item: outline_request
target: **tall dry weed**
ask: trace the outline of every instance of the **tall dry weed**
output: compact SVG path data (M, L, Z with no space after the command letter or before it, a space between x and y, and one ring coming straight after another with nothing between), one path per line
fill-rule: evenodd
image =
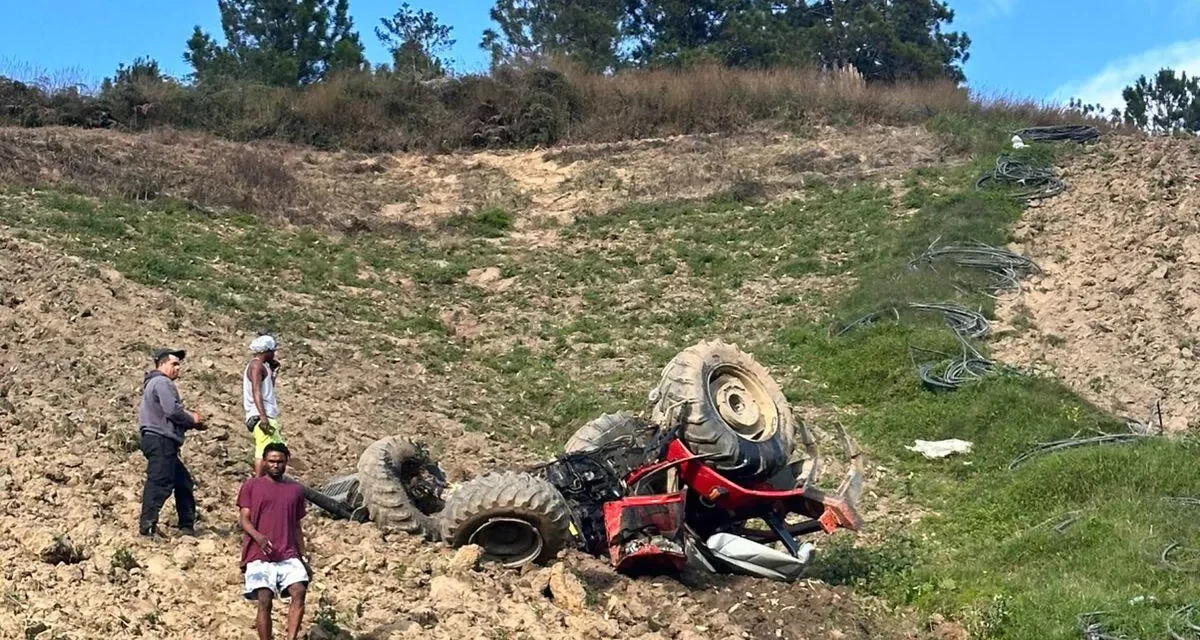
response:
M77 93L47 93L40 89L0 83L6 109L0 112L0 124L25 125L115 126L136 130L164 126L203 131L237 141L272 139L315 146L371 152L415 149L442 150L477 147L546 146L561 142L603 142L680 134L726 132L770 124L915 124L940 115L995 116L1036 125L1079 121L1081 116L1057 106L1007 98L981 98L950 82L868 84L853 67L825 72L807 68L744 70L702 64L679 70L632 70L610 75L589 74L554 61L549 67L505 68L489 75L475 75L421 82L384 73L345 73L304 88L289 89L223 79L187 87L170 82L139 83L125 96L102 99Z

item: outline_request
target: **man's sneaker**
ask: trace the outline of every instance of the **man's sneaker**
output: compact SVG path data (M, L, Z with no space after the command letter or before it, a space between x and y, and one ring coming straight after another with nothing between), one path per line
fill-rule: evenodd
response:
M197 534L195 528L191 526L182 526L177 528L178 535L182 536L195 537Z
M141 536L154 538L155 537L161 537L162 533L158 529L157 525L144 526L139 526L139 533Z

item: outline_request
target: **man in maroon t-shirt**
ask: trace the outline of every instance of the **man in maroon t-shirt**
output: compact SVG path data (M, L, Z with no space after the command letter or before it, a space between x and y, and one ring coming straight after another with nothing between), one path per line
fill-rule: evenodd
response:
M283 443L270 443L265 446L262 459L266 474L243 482L237 501L240 512L240 523L245 533L240 564L245 573L244 598L258 602L257 628L259 640L272 640L271 612L273 597L290 600L286 639L296 640L303 616L309 573L304 557L304 546L300 520L305 516L305 500L302 487L294 481L284 476L289 456L288 448Z

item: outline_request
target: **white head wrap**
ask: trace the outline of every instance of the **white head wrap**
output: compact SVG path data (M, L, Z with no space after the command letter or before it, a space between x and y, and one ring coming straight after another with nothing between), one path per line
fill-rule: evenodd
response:
M274 338L269 335L262 335L254 339L250 344L250 350L254 353L262 353L275 350L277 348L277 344Z

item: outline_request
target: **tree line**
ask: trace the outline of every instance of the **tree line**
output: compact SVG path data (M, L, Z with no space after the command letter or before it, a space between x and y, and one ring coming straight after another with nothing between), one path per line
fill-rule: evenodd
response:
M552 56L563 57L587 72L608 73L634 68L680 68L699 63L757 69L787 66L830 68L854 67L868 81L936 80L966 81L962 66L969 58L970 36L946 29L955 13L941 0L559 0L496 0L489 13L494 26L485 31L479 46L490 55L492 69L531 63ZM305 86L339 71L389 73L424 81L453 71L445 53L455 44L451 26L441 23L435 14L402 3L392 16L381 18L373 31L390 53L390 62L370 67L346 0L218 0L223 43L196 27L183 56L192 68L191 80L240 79L276 86ZM1200 79L1165 68L1149 78L1143 76L1123 91L1124 109L1110 110L1072 100L1068 108L1156 132L1200 131ZM120 67L115 78L104 82L108 90L125 80L160 75L156 62L140 58L130 68Z
M551 56L566 58L588 72L607 73L630 68L680 67L703 62L735 68L765 68L783 65L835 68L853 66L869 81L965 79L961 66L968 58L969 39L967 34L945 30L955 13L940 0L667 0L497 0L489 13L495 25L484 33L480 46L490 54L493 68L532 62ZM183 54L195 83L215 78L237 78L278 86L301 86L319 81L332 73L349 70L404 74L427 80L451 71L444 55L453 44L452 27L441 23L433 13L402 4L392 16L381 18L373 31L390 52L391 61L372 68L365 58L362 40L349 14L348 0L218 0L223 42L196 26ZM140 58L131 73L154 73L158 64Z
M489 54L493 75L514 68L528 68L547 58L565 59L583 72L609 74L631 69L680 69L703 64L735 69L768 69L786 67L829 69L852 67L868 82L949 80L962 83L971 41L966 33L948 30L956 14L942 0L558 0L496 0L489 11L493 26L485 31L478 45ZM219 39L197 26L185 45L183 58L191 68L186 81L196 88L228 86L230 82L286 88L307 87L344 72L422 82L454 73L447 52L456 44L452 27L442 23L434 13L401 4L392 15L378 19L372 31L389 53L389 61L373 65L366 59L362 38L349 12L349 0L217 0L221 30ZM1143 76L1123 91L1124 109L1110 110L1072 100L1067 109L1156 132L1200 131L1200 79L1165 68L1149 78ZM137 102L145 83L169 82L154 59L138 58L103 81L99 97L118 104Z

